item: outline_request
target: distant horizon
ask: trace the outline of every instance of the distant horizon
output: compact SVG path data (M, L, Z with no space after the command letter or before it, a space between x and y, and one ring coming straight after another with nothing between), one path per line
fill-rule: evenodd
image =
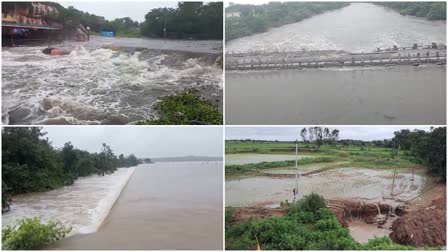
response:
M226 128L225 140L243 140L247 139L261 141L290 141L301 140L300 131L303 128L310 128L307 126L299 126L295 127L289 126L287 127L230 127ZM335 127L329 126L329 130L338 129L339 131L339 140L346 140L350 139L352 140L371 141L389 139L393 138L395 132L404 129L408 129L412 131L416 129L421 130L429 131L431 126L415 127L381 127L377 126L361 127ZM446 127L444 126L433 126L436 127ZM326 126L318 126L322 128Z

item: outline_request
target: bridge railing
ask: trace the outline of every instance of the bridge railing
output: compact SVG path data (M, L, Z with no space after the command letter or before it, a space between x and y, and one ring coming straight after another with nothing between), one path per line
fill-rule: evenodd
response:
M446 52L442 51L428 52L423 53L391 54L363 55L357 55L328 58L323 59L299 58L292 57L290 58L277 58L259 59L226 61L226 70L239 70L285 68L307 68L330 67L357 66L400 65L431 64L446 64Z

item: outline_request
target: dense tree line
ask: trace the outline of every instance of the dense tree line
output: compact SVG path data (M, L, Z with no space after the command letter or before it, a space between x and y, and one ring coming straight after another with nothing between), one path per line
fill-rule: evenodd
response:
M206 39L222 39L223 35L223 22L222 18L223 6L223 2L210 2L206 4L199 2L179 2L177 9L169 8L160 8L154 9L145 15L145 20L141 25L142 34L147 37L153 37L160 38L165 37L182 39L183 38Z
M223 19L222 21L223 6L223 2L210 2L206 3L200 2L179 2L177 8L159 8L153 9L145 15L145 21L141 23L135 21L128 17L119 18L112 20L108 20L103 17L79 10L71 6L67 8L55 2L46 2L45 4L56 7L59 13L56 15L52 15L42 18L60 23L66 26L77 26L81 24L85 27L89 27L91 32L111 31L115 32L117 36L139 37L143 36L155 38L196 39L222 39L223 35ZM31 2L24 2L20 3L6 3L6 7L16 4L21 5L24 7L30 6Z
M322 13L326 11L341 8L350 4L346 2L270 2L267 4L260 5L238 4L230 4L230 6L226 8L226 30L226 40L229 40L253 34L267 31L270 28L301 21L312 16Z
M90 27L90 30L98 33L104 30L107 31L112 31L118 34L140 33L139 29L140 25L137 21L133 21L130 17L119 18L112 20L106 20L103 16L99 16L78 10L72 6L66 8L57 3L50 2L47 4L55 6L58 9L59 13L57 16L51 17L56 21L61 23L65 25L77 25L81 24L85 27Z
M419 17L423 17L432 20L446 20L446 2L375 2L376 4L391 8L397 11L403 15L410 15Z
M307 128L303 128L300 133L301 136L303 141L304 142L308 143L308 142L316 144L319 148L322 144L336 144L339 138L339 130L335 129L330 131L330 128L312 127Z
M409 151L409 154L416 157L421 163L428 166L434 174L438 175L446 180L446 127L440 127L438 128L431 128L431 131L417 130L411 131L407 129L395 132L394 137L391 142L394 147L403 150Z
M69 142L65 144L63 148L59 149L54 148L48 138L45 138L46 132L42 131L42 128L34 127L27 128L23 127L10 127L2 129L2 209L7 211L9 204L9 197L13 194L43 191L51 190L66 185L72 185L77 178L97 174L102 175L112 173L119 167L126 167L135 166L141 162L132 154L126 157L122 154L117 157L109 146L103 142L102 147L101 153L92 153L77 149Z

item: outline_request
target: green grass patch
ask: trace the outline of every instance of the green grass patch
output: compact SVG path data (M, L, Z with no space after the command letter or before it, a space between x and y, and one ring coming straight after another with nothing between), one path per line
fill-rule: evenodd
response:
M195 90L188 90L180 94L162 97L158 103L154 107L158 114L158 119L150 119L137 122L138 125L179 125L202 124L208 124L223 125L223 120L222 115L219 111L218 108L208 101L199 96Z
M246 222L238 224L232 224L233 213L231 209L226 210L226 228L225 233L227 250L248 250L257 248L257 242L263 250L407 250L416 249L413 247L395 244L387 237L383 237L372 239L366 244L359 244L351 237L348 229L343 227L336 218L334 214L325 206L325 200L319 195L313 193L305 197L289 207L288 214L283 217L273 217L260 220L250 220Z
M285 161L264 162L248 164L240 165L225 165L225 174L226 178L230 177L234 177L246 175L255 175L259 174L258 170L262 169L266 169L286 167L290 167L295 165L295 160L289 160ZM298 165L305 165L319 163L329 163L336 162L339 160L335 157L319 157L315 158L304 158L298 160Z

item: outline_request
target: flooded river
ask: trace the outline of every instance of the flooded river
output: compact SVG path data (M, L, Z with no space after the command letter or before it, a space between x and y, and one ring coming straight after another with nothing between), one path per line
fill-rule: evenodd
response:
M446 21L431 21L420 18L401 15L397 12L387 8L368 3L353 3L341 9L328 12L306 19L301 22L295 23L272 29L267 32L233 40L226 43L226 52L246 52L252 50L256 51L263 50L267 51L284 50L290 51L301 50L344 50L352 52L370 52L380 48L390 48L394 45L403 46L411 46L415 43L422 45L434 43L446 43Z
M122 192L107 218L97 232L85 235L76 235L65 239L53 245L51 249L63 250L68 249L89 250L104 249L155 249L159 250L192 249L222 250L223 227L222 178L222 162L177 162L175 163L163 163L147 164L138 166L129 182Z
M313 175L305 176L299 178L299 197L315 192L328 199L356 199L364 201L380 201L384 198L390 197L392 186L393 170L385 169L345 168L338 168L319 173ZM264 203L271 203L277 205L282 201L288 200L290 203L293 199L292 189L295 187L295 180L293 176L289 178L259 177L251 177L236 179L228 179L225 184L226 190L226 206L249 206ZM395 182L393 194L395 199L400 201L412 199L428 188L434 185L433 179L425 175L424 171L416 170L413 181L412 169L399 169ZM284 174L281 169L279 174Z
M89 233L97 231L103 221L106 217L124 187L133 173L135 168L132 168L120 168L115 173L103 176L93 175L88 177L80 178L71 186L67 186L47 192L30 193L14 196L12 199L11 211L2 215L2 226L10 225L14 225L17 220L24 218L39 217L42 221L56 220L72 227L72 234Z
M73 42L66 42L52 47L60 47L71 51L70 55L56 56L45 55L40 51L47 46L35 46L8 48L2 48L2 120L4 124L125 124L153 116L152 104L161 96L170 95L188 88L198 89L202 95L218 105L222 102L222 68L215 64L215 59L222 54L222 41L192 41L122 38L110 38L91 36L91 40L85 43ZM136 51L135 47L151 49L143 51Z
M238 72L226 72L226 123L233 124L267 124L271 125L288 124L361 124L365 125L404 124L446 124L446 66L431 66L427 65L418 67L410 66L321 69Z
M226 71L226 123L242 125L247 124L266 124L270 125L297 124L353 124L357 125L438 124L446 124L446 66L428 65L416 66L368 67L347 67L339 68L249 71ZM226 52L245 52L261 50L267 51L328 50L345 50L351 52L371 52L379 48L390 48L394 45L401 46L411 46L415 43L425 45L435 42L446 43L446 21L431 21L421 18L403 16L392 10L369 3L353 3L347 7L315 16L300 22L272 29L267 32L230 41L226 45Z

